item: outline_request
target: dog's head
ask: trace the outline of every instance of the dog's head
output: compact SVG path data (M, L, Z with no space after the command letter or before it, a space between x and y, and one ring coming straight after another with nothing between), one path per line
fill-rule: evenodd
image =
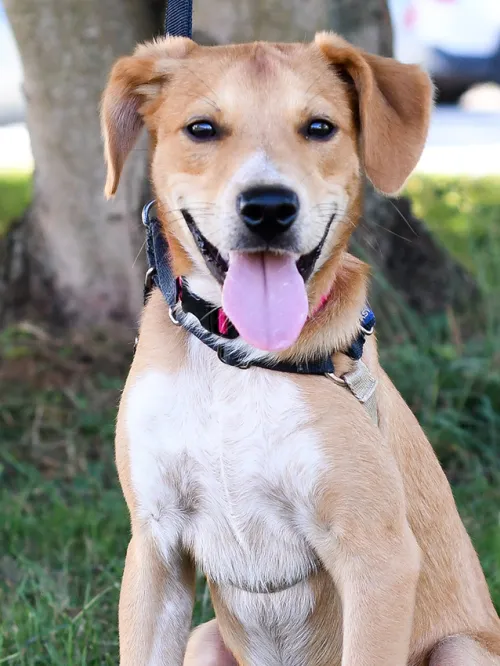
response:
M260 349L277 350L289 347L299 335L312 305L315 282L321 274L334 274L336 257L342 252L356 223L363 171L378 190L389 195L398 192L417 163L426 140L433 92L429 78L417 67L362 52L334 34L322 33L310 44L278 44L264 43L204 48L185 38L167 38L140 46L133 56L120 59L115 65L103 98L102 114L108 172L106 195L114 195L124 162L144 124L153 138L152 179L162 222L171 247L176 273L186 275L195 292L223 307L244 339Z

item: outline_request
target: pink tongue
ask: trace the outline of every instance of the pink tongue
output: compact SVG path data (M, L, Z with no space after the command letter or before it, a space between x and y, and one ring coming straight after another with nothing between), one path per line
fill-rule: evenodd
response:
M224 311L245 340L256 348L268 351L279 351L290 347L297 339L307 318L308 310L308 302L304 282L298 271L294 258L289 255L279 255L267 253L249 253L231 252L228 272L223 286L222 303Z

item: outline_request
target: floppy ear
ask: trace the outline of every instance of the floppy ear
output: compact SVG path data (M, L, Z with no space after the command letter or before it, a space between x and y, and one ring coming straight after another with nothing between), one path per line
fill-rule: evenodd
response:
M175 69L176 65L196 44L187 38L163 38L156 41L140 45L132 56L120 58L115 64L111 72L106 89L103 94L101 106L101 123L104 140L105 159L107 164L107 178L104 192L108 198L115 194L126 158L134 145L144 124L143 115L152 111L153 102L158 99L163 86Z
M433 99L433 88L430 78L418 66L403 64L393 59L369 54L353 46L333 33L319 33L314 40L331 64L347 72L354 83L358 98L360 129L360 147L365 173L377 189L386 194L393 194L399 191L417 164L423 150L427 136Z

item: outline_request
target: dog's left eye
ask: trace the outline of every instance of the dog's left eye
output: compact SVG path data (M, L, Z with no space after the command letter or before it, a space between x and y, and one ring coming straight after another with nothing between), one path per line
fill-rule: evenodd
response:
M329 121L322 119L314 119L307 125L305 133L306 138L323 140L331 138L335 134L337 130L336 126Z
M217 134L216 128L212 122L208 121L196 121L187 126L186 129L187 133L196 139L201 140L206 140L213 139Z

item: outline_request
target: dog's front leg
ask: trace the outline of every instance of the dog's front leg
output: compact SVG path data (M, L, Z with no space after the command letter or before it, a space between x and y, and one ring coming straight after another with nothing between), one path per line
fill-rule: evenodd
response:
M191 624L194 590L194 568L187 558L183 558L179 552L173 552L166 558L159 554L155 543L149 535L135 534L132 538L128 548L121 590L119 612L120 666L182 666Z
M342 666L406 666L408 657L420 563L420 551L415 538L407 522L402 494L394 491L394 487L367 483L367 478L358 487L357 480L362 480L362 476L354 474L349 478L353 485L349 490L338 483L335 491L323 506L320 525L322 534L317 536L314 546L325 567L332 577L342 600L343 636ZM383 483L387 475L380 469L380 477L372 480Z
M331 574L341 595L343 612L343 643L342 666L405 666L407 662L412 624L419 568L419 554L414 538L408 527L407 533L391 540L391 547L385 551L374 543L371 550L363 552L346 548L338 541L329 548L324 548L321 555Z

